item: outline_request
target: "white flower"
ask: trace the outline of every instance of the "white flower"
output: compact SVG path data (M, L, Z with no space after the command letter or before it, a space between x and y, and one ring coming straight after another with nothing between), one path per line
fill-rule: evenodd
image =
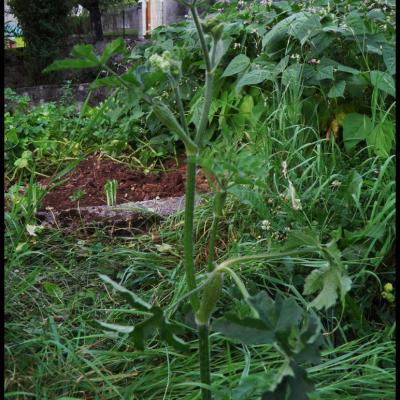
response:
M261 229L264 230L268 230L266 231L270 230L270 228L271 226L269 221L267 220L263 220L261 223Z
M340 187L342 183L340 181L336 180L334 180L331 184L331 186L332 188L336 188Z

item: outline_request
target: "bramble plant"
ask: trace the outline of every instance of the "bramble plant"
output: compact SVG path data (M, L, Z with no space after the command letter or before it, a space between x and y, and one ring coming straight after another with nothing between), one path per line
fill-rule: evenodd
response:
M45 70L50 71L72 68L100 68L109 72L110 76L98 79L92 85L92 89L104 85L118 88L133 93L149 105L152 112L165 127L182 141L185 147L187 167L184 220L184 260L187 294L181 298L180 303L189 298L197 330L202 400L258 398L266 399L306 399L314 387L301 363L317 363L322 342L322 324L312 309L304 311L293 298L272 298L264 291L251 296L234 268L246 262L258 260L279 260L285 257L303 254L316 254L326 261L322 268L312 271L305 280L304 295L318 294L310 305L318 310L331 307L339 297L342 303L351 286L351 281L341 260L341 254L334 239L323 245L318 235L311 231L291 232L285 245L267 253L232 258L216 264L214 260L216 238L227 195L235 193L234 184L247 184L250 174L244 174L235 163L243 154L246 158L245 149L238 150L229 163L220 148L212 157L206 146L214 147L210 141L209 115L215 87L223 77L217 73L217 69L230 44L229 33L225 31L225 25L213 17L201 19L197 10L198 0L179 1L190 9L200 44L205 72L205 80L200 111L196 117L195 130L191 130L184 107L179 83L182 78L182 64L173 52L165 51L160 55L154 53L143 66L132 67L120 77L106 65L114 53L126 54L123 39L118 39L107 45L102 55L97 57L89 45L75 46L72 53L76 58L56 61ZM228 393L211 386L209 329L220 332L227 337L249 345L266 344L275 346L284 359L282 370L273 380L258 376L241 380L239 387ZM115 290L134 308L144 313L148 317L134 326L124 326L106 322L96 321L95 325L101 329L129 335L137 349L144 349L146 340L157 329L161 339L180 351L189 351L190 345L181 338L182 325L168 319L164 309L140 299L136 294L104 275L100 278ZM200 162L215 178L213 204L214 217L210 234L206 273L202 281L196 276L194 246L194 234L195 174ZM236 285L248 307L249 314L243 318L232 313L217 319L212 318L228 276ZM161 79L166 79L174 95L178 118L167 104L157 96L152 86L154 82ZM287 165L285 161L283 169L294 211L301 210L292 181L287 174ZM248 116L252 106L252 98L246 97L240 106L244 116Z

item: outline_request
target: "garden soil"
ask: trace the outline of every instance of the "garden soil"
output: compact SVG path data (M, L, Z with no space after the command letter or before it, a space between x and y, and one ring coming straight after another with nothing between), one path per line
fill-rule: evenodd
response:
M176 197L184 195L185 189L185 180L186 166L182 160L177 166L175 162L170 161L165 164L165 172L146 174L140 171L133 170L125 165L112 160L94 155L78 164L69 174L63 177L63 183L47 193L42 203L42 210L51 209L59 211L78 207L78 201L73 199L74 195L79 191L84 193L79 200L79 207L102 206L107 204L104 189L105 182L114 178L117 182L117 204L147 200L158 198ZM196 187L198 192L205 192L209 191L207 180L203 173L199 170L196 179ZM49 179L39 182L45 186L49 183Z

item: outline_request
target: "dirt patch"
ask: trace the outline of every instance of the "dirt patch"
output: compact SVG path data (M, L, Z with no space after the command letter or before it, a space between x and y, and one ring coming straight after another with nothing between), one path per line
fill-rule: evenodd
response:
M44 210L49 207L55 210L64 210L77 207L79 197L79 207L102 206L107 204L104 192L104 185L109 180L115 179L117 183L117 204L149 200L158 198L177 197L182 196L185 191L185 179L186 167L184 163L179 165L168 163L168 171L157 174L146 174L140 171L131 170L125 165L112 160L94 155L83 161L73 170L63 178L66 182L47 193L42 203L41 209ZM198 192L205 192L209 190L206 178L199 169L196 179L196 187ZM40 182L43 186L48 184L48 179Z

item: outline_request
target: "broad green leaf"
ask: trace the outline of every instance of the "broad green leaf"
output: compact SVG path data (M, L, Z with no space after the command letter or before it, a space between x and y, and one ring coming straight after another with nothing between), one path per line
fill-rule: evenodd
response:
M331 80L335 79L333 77L333 66L318 66L317 69L316 79L321 80L327 79Z
M385 20L385 16L382 10L377 8L373 8L375 9L371 9L367 14L367 17L372 20L383 21Z
M293 22L289 26L288 33L292 36L299 40L301 45L304 45L310 37L319 31L322 27L320 21L319 16L315 14L306 12L297 13L296 17Z
M393 78L390 74L386 72L376 71L371 71L370 74L371 84L375 87L392 96L395 97L395 83Z
M245 318L241 319L234 315L228 315L223 318L217 319L212 324L212 329L222 333L228 338L239 340L243 343L250 345L265 344L272 344L275 340L275 336L273 331L268 329L266 325L260 320L252 318Z
M395 127L393 121L388 120L386 119L375 127L367 137L366 139L369 146L373 146L375 153L379 156L383 158L387 158L390 154L393 147L395 136Z
M239 55L232 59L232 60L228 65L224 71L222 75L222 77L226 77L238 74L238 73L242 72L248 67L250 63L250 59L245 55L243 54L239 54Z
M129 290L122 286L117 283L107 276L99 273L99 277L106 283L112 286L130 305L135 308L142 311L150 311L151 305L143 300L138 296Z
M339 81L334 83L334 84L330 89L327 95L327 96L331 98L344 97L344 92L346 85L346 81L342 80Z
M113 55L120 53L126 53L125 43L123 39L123 38L120 37L107 44L100 58L100 63L102 64L106 64Z
M263 49L269 57L273 60L281 59L285 55L284 52L286 47L289 27L298 16L298 12L282 20L273 26L271 30L266 34L264 36L262 40L262 45Z
M233 194L241 203L247 205L251 206L254 210L259 216L260 218L264 218L268 215L268 210L265 199L261 194L254 190L249 189L245 187L239 186L234 186L229 189L229 193Z
M259 84L265 81L266 80L274 80L275 78L274 74L271 72L266 70L258 69L260 70L255 70L245 73L239 80L236 86L236 93L239 93L242 88L243 87L249 85L254 85Z
M214 56L211 61L212 63L212 68L216 68L219 64L222 58L225 54L229 48L232 39L230 38L226 39L220 39L216 42L213 41L212 47L211 48L210 53L212 56L214 52L214 48L215 48L215 52Z
M343 122L343 137L345 148L348 152L352 149L361 141L366 139L369 135L372 130L372 123L369 117L365 115L356 113L348 113Z
M387 68L388 73L392 75L394 75L396 71L396 57L395 50L394 46L392 46L387 44L383 46L382 52L383 56L384 62Z
M283 57L275 67L275 69L274 71L276 74L283 73L283 72L286 68L288 64L289 60L289 55Z

